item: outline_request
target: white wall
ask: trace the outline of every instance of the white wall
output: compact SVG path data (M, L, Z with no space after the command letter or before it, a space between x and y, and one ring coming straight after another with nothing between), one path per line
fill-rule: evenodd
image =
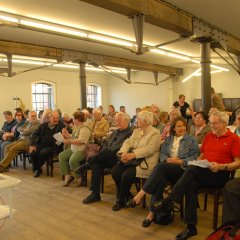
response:
M72 114L76 109L80 107L80 100L81 102L80 93L79 75L78 71L74 71L52 70L40 69L42 70L36 70L24 73L10 78L0 77L0 87L1 91L0 96L0 126L2 126L4 119L2 115L2 111L8 110L13 111L16 106L14 100L11 98L15 96L19 96L25 105L25 109L32 109L31 87L31 83L35 81L50 81L55 83L56 89L56 108L60 108L62 112L66 112ZM99 73L87 72L86 76L87 78L87 83L96 83L102 86L102 90L103 96L102 101L102 105L106 107L109 101L108 96L108 88L107 90L108 80L107 82L108 75L104 73ZM23 69L13 69L18 71Z
M148 106L154 103L159 105L161 110L168 110L172 104L172 96L173 92L172 79L161 83L157 86L150 85L144 84L128 84L121 80L114 77L109 77L110 87L109 85L110 90L109 95L110 103L114 105L117 111L122 104L126 107L126 111L132 116L135 112L135 107L141 107ZM131 78L132 82L148 82L154 83L154 78L153 73L147 72L133 72ZM159 78L160 80L165 78L165 75L160 75ZM124 77L126 78L126 74Z

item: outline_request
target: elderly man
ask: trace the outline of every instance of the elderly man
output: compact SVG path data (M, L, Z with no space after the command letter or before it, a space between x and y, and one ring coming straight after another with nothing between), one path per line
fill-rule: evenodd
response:
M177 240L184 240L197 234L196 224L197 226L197 211L198 203L197 196L199 188L203 187L210 188L219 188L224 187L225 183L229 180L230 171L234 170L240 167L240 138L229 130L227 127L229 119L227 113L218 111L210 115L210 127L212 128L212 132L207 134L203 142L201 149L201 153L198 160L207 159L212 165L208 168L203 168L196 166L188 166L185 172L175 185L170 195L160 204L153 206L153 209L160 211L164 211L168 208L171 201L180 202L185 194L186 205L185 210L184 219L187 224L187 228L182 232L176 236Z
M118 158L116 154L121 147L125 139L126 139L130 136L132 132L129 126L130 118L126 113L121 112L116 114L115 119L118 129L113 132L110 136L108 140L103 148L99 154L89 159L87 164L80 169L83 170L90 166L92 170L91 183L91 187L92 193L86 198L83 201L84 204L87 204L101 200L100 193L100 185L102 169L107 168L112 168L118 162Z
M93 116L94 120L90 123L89 124L89 125L92 129L92 135L94 139L94 143L100 143L104 137L108 134L109 130L109 125L107 121L102 115L102 113L100 109L96 108L93 111Z
M18 127L18 131L20 132L20 135L18 140L8 145L5 150L4 158L0 163L0 172L5 172L9 170L8 167L13 159L16 157L19 152L24 150L27 151L29 150L30 142L30 138L33 132L38 128L40 123L37 119L37 115L35 111L30 111L28 117L29 115L29 120L24 123L23 125Z
M39 177L42 172L41 168L44 164L45 162L51 155L60 153L61 152L63 148L63 144L59 145L55 144L57 142L56 141L53 136L55 133L62 132L62 129L67 127L66 126L62 121L59 121L59 113L56 111L49 113L50 120L47 122L42 123L39 127L37 131L35 131L32 137L31 141L31 145L29 149L30 157L31 157L34 175L34 177Z

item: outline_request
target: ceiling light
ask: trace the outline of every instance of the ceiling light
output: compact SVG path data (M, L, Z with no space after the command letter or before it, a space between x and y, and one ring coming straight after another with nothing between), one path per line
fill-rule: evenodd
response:
M100 41L111 43L124 46L132 47L134 44L130 42L122 40L120 40L115 38L107 37L99 35L92 34L88 34L88 38Z
M157 54L166 55L167 54L166 51L158 49L150 49L150 52L159 53Z
M184 60L189 61L191 60L191 58L187 56L182 55L175 53L167 52L166 55L172 57Z
M183 78L182 82L186 82L187 81L194 76L197 76L195 75L201 71L201 68L198 69L192 73L184 79Z
M87 37L87 34L83 32L73 30L59 27L45 24L35 22L24 20L20 20L20 23L23 25L36 28L52 31L56 32L63 33L76 36L83 37Z
M194 63L198 63L199 65L200 61L200 60L193 59L189 60Z
M5 21L16 23L18 23L19 20L18 19L6 16L4 16L0 15L0 19L4 20Z
M210 66L217 69L224 71L229 71L229 69L222 67L211 64Z
M212 74L222 72L224 70L216 70L214 71L209 72ZM201 73L199 72L200 73L196 73L195 76L201 76Z

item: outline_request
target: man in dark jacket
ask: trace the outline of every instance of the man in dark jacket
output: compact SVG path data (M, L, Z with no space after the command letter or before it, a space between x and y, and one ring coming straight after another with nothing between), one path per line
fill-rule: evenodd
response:
M58 154L63 150L63 144L57 145L55 140L53 136L55 133L62 132L62 129L66 127L66 126L63 122L59 120L59 112L55 111L51 113L51 114L49 122L46 122L41 124L36 132L34 132L31 141L31 145L29 151L32 162L34 177L39 177L42 172L41 168L44 164L45 162L51 155Z
M100 185L102 170L105 168L111 168L117 164L118 160L117 153L121 147L124 141L132 134L132 130L129 126L130 119L128 114L120 112L116 114L115 119L118 129L114 131L106 142L99 154L95 156L90 158L87 163L80 170L86 169L90 166L92 171L91 182L91 187L92 193L86 198L83 201L84 204L88 204L94 202L101 201L100 192Z

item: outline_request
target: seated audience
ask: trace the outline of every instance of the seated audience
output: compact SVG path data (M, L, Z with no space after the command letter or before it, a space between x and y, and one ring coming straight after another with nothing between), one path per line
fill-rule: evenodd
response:
M163 132L163 130L169 121L169 119L168 112L162 111L161 113L160 111L158 118L159 116L159 128L161 134Z
M11 162L17 155L20 151L28 151L29 149L31 136L33 133L39 126L39 121L37 120L37 116L36 112L30 110L29 115L29 120L28 120L22 125L17 128L20 133L19 139L10 144L6 146L4 155L4 159L0 162L0 172L4 172L9 171L9 166Z
M171 125L170 136L166 138L166 139L161 146L160 153L160 163L156 165L154 169L144 185L142 190L132 199L126 204L130 207L135 207L140 204L142 200L146 193L152 194L151 203L159 201L163 199L163 193L164 189L169 182L175 184L182 175L187 167L188 161L192 160L197 159L200 153L198 145L196 141L192 136L187 134L187 124L185 119L181 117L176 117L173 121ZM151 223L155 217L154 213L150 211L147 217L142 224L143 227L148 227Z
M82 112L84 113L85 117L85 121L87 124L91 124L92 120L93 122L92 116L90 119L90 115L88 110L87 109L83 109Z
M0 143L1 146L0 151L0 159L1 161L4 157L5 147L10 144L14 141L18 140L20 133L18 130L18 126L19 127L25 123L26 119L25 119L22 111L19 110L15 112L15 118L17 122L17 123L11 130L11 132L8 132L4 134L3 143L1 140Z
M43 123L49 122L50 118L52 114L52 109L48 108L50 109L45 109L40 120L41 125Z
M194 117L194 113L192 107L186 102L185 101L185 96L184 94L180 94L179 96L179 100L173 103L173 106L178 109L180 110L181 114L181 116L187 120L192 118ZM190 115L186 113L188 109L190 111Z
M180 117L181 115L180 111L177 109L172 109L170 112L169 117L170 115L169 119L170 117L169 121L164 128L161 134L161 141L163 141L167 138L166 137L170 136L170 129L172 121L177 117Z
M62 117L63 123L67 126L68 126L72 127L73 123L73 119L69 117L69 115L68 114L64 112L63 114L62 112Z
M90 167L92 171L91 180L91 194L83 200L83 204L87 204L101 200L100 193L100 186L102 171L105 168L113 168L117 164L118 160L117 153L121 147L125 139L126 139L130 136L132 132L129 126L129 122L130 120L129 116L125 113L120 112L116 114L115 118L118 129L113 132L106 141L104 141L102 149L96 156L91 157L88 161L80 170L86 169Z
M4 117L6 121L4 123L0 132L0 141L4 141L4 135L10 133L12 129L17 123L17 122L13 117L12 112L8 111L4 111L3 114Z
M212 132L208 133L204 139L201 149L201 153L198 159L207 159L212 165L208 168L203 168L191 165L186 170L182 176L175 185L169 196L163 200L160 204L155 206L156 210L161 211L165 211L169 206L172 201L180 203L185 195L185 210L184 219L187 226L185 230L175 237L179 240L186 239L197 234L196 224L197 226L198 191L201 187L210 188L222 188L229 179L230 171L234 170L240 166L240 138L233 133L227 128L229 117L227 113L223 112L216 112L210 115L210 125L212 129Z
M223 204L222 223L224 224L231 221L238 221L239 223L240 215L240 178L236 178L228 182L225 186L223 193Z
M64 143L65 145L70 144L70 148L67 149L60 153L59 155L61 174L65 176L65 182L63 186L68 186L74 179L74 177L70 174L72 169L73 171L78 168L79 168L81 163L85 158L85 147L88 142L90 137L91 137L91 130L89 126L85 123L85 117L84 113L78 111L73 114L73 121L72 134L69 133L66 128L62 128L62 134L64 138ZM82 182L83 182L80 176L77 172L75 172L75 176L77 180L78 181L77 186L81 186Z
M152 112L158 116L160 112L160 109L158 105L156 104L152 104L151 107L151 112Z
M197 140L198 144L202 144L203 141L207 133L211 131L211 127L208 124L208 115L205 113L201 111L195 113L194 118L194 124L191 129L190 134L191 135Z
M134 130L130 138L126 139L118 153L120 160L117 166L113 167L112 172L112 176L117 188L117 199L116 203L112 208L113 211L117 211L125 207L126 203L132 196L130 189L133 183L137 177L143 178L147 178L150 174L157 163L159 158L160 136L159 131L152 126L153 120L153 113L151 112L143 111L138 114L137 119L137 123L139 128ZM145 158L145 161L141 162L138 166L131 165L131 161L140 158Z
M108 114L105 115L105 118L109 124L109 127L114 127L116 126L115 121L114 119L117 112L116 112L114 107L113 105L109 105L108 108Z
M136 108L135 112L136 110L136 113L132 118L130 122L131 122L131 126L136 127L137 127L137 115L141 112L141 108Z
M56 111L52 111L54 112L49 113L50 120L47 122L42 123L37 130L33 133L29 150L31 161L32 159L32 164L34 175L34 177L39 177L42 172L41 168L49 157L55 154L59 154L63 149L63 144L59 145L56 144L56 141L53 136L55 133L62 132L62 129L67 127L66 126L63 122L59 120L59 113Z
M100 109L96 108L93 111L93 116L94 120L90 123L89 124L92 130L92 136L94 140L94 143L98 144L99 142L100 144L102 140L103 142L104 137L106 137L109 131L109 125L107 121L102 115L102 113Z

